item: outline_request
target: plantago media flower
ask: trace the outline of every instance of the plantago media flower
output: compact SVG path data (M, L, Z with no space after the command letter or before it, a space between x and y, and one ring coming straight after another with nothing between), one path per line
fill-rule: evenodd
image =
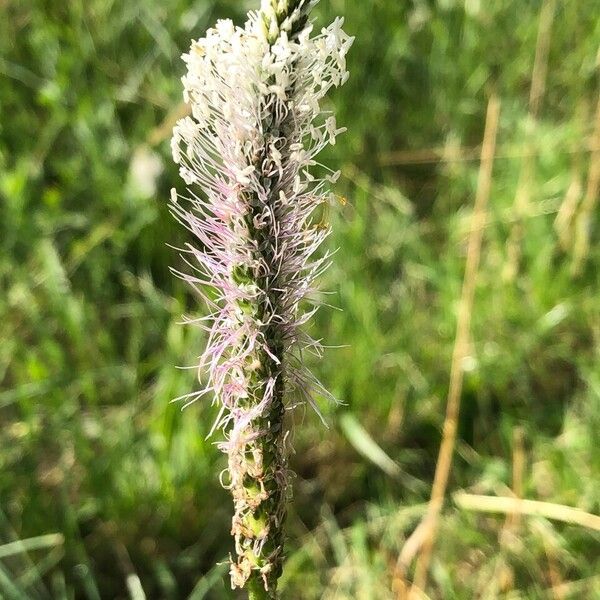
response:
M208 342L199 367L208 370L208 386L188 396L190 402L211 391L220 408L214 427L223 431L222 449L228 454L228 468L222 481L233 495L235 510L231 526L237 555L231 566L231 586L252 588L273 597L282 566L283 528L288 487L284 410L302 401L314 405L314 393L327 394L303 365L302 355L306 350L320 354L320 344L305 333L302 327L316 311L315 280L328 265L329 254L315 258L315 252L329 233L328 227L318 226L312 216L317 207L330 199L326 186L340 175L319 164L323 177L315 176L316 155L343 131L320 105L327 92L347 80L345 57L353 40L343 32L341 17L315 35L307 14L315 2L307 0L263 0L260 10L250 13L243 29L226 20L221 20L183 56L188 69L183 79L185 101L191 105L192 115L179 121L174 129L171 151L189 191L185 199L172 192L171 212L195 235L196 243L187 245L184 254L192 272L180 275L196 288L211 309L209 317L198 322L208 331Z

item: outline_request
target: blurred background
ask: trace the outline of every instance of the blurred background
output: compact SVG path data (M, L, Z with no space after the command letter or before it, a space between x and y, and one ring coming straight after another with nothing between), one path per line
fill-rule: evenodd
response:
M598 194L600 177L599 0L422 0L357 2L329 0L314 9L319 28L341 14L355 42L349 57L350 81L328 101L348 130L322 159L343 172L335 190L344 200L326 214L334 229L328 248L340 248L323 284L337 310L322 310L310 330L333 346L313 369L343 405L321 404L329 429L310 411L296 415L294 501L288 518L288 563L281 584L283 599L384 599L400 597L404 579L411 580L415 562L404 545L426 512L441 441L468 242L488 100L494 93L501 102L490 192L480 228L483 238L468 335L456 366L464 375L454 457L425 592L432 599L507 598L600 598L600 467L600 310ZM0 0L0 597L10 599L226 599L239 597L229 590L227 571L231 501L217 479L226 462L207 435L216 412L206 400L183 411L170 400L196 387L195 374L175 367L194 363L204 344L200 331L177 324L183 313L201 314L203 308L169 269L182 261L166 244L180 245L188 234L168 215L169 188L182 185L169 154L170 130L182 112L181 53L219 17L238 21L258 3L234 0ZM558 506L556 518L483 512L478 497L510 498L514 495ZM581 509L579 524L564 523L566 506Z

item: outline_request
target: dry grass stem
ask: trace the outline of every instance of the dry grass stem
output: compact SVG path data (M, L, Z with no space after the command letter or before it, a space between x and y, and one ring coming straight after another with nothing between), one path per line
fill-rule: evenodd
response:
M575 226L575 237L573 250L572 275L578 275L589 252L590 240L590 232L592 224L592 218L597 204L600 191L600 96L599 96L596 110L595 121L594 141L593 145L595 149L590 156L590 163L587 184L585 194L581 204L580 214L578 214Z
M472 146L453 148L449 151L446 147L442 146L418 149L398 150L380 154L379 164L383 166L396 166L418 164L454 163L467 162L479 160L482 146ZM542 148L537 149L531 146L524 152L522 144L507 144L499 146L495 155L495 160L507 159L522 160L528 157L534 158L541 152ZM553 152L557 155L570 155L596 151L600 150L600 145L595 143L591 134L588 139L583 140L582 147L574 148L566 148L554 147ZM544 151L549 150L546 144Z
M550 595L556 600L564 600L564 596L560 589L563 582L560 572L560 563L558 553L559 550L558 545L550 530L549 524L541 520L534 520L531 525L532 530L538 534L542 542L548 565L548 577L552 586Z
M471 319L477 275L480 259L484 223L486 219L486 210L490 194L497 132L500 110L500 99L493 93L488 102L477 187L470 233L468 241L466 261L462 290L458 312L457 329L452 358L446 415L443 428L442 440L438 456L428 512L425 518L425 533L421 553L417 560L413 588L426 590L427 575L439 517L447 486L455 446L463 378L463 361L468 349ZM411 588L411 598L416 597Z
M533 500L471 494L459 492L453 495L454 503L461 509L479 512L508 514L515 513L528 516L536 516L579 526L596 531L600 531L600 516L575 508L559 504Z
M515 499L519 500L523 498L523 485L525 466L524 433L522 427L515 427L513 431L513 448L512 479L512 489ZM507 516L505 528L516 534L520 524L520 514L517 509Z
M577 163L572 169L571 181L555 218L554 226L562 249L566 251L570 248L573 240L573 228L574 220L582 193L582 188L580 172Z
M180 102L173 110L168 113L160 124L151 130L146 142L151 146L156 146L165 140L170 138L172 135L173 128L179 120L187 116L191 115L191 109L190 105L184 102Z
M517 186L513 208L515 215L519 217L513 225L507 243L507 259L503 272L503 278L508 281L512 281L516 275L519 267L521 252L521 245L524 234L524 219L530 207L531 191L534 175L534 163L532 149L533 135L539 110L545 89L547 66L552 24L554 16L556 0L544 0L540 13L537 39L531 81L528 112L530 130L525 142L525 149Z
M550 45L552 26L555 12L556 0L545 0L540 11L539 23L531 82L529 101L529 111L532 117L536 119L545 90L548 61L548 56Z

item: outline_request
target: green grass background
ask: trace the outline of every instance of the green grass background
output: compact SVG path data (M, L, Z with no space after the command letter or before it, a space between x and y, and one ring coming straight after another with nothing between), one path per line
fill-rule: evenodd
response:
M328 101L348 131L323 159L343 172L335 191L349 200L326 215L335 230L328 247L340 249L322 284L339 310L323 310L312 326L313 334L334 346L313 369L344 405L322 407L330 426L326 430L312 411L296 415L294 501L289 517L288 565L281 582L282 597L292 600L393 599L392 582L397 555L422 516L429 494L441 435L466 248L487 99L493 87L502 101L497 153L474 307L457 443L449 490L510 496L515 431L523 433L525 497L600 512L600 328L598 214L583 203L590 170L598 87L600 28L598 0L558 0L550 33L547 76L537 120L527 114L541 6L549 1L482 0L323 1L313 13L318 27L341 13L356 40L349 58L350 81ZM230 500L217 481L225 462L206 435L216 413L207 400L182 411L171 400L196 386L194 372L175 368L194 363L204 344L200 331L178 324L182 313L203 311L186 287L168 272L182 262L166 243L176 245L188 238L167 212L170 187L183 187L170 158L167 130L181 100L182 52L219 17L241 21L253 3L229 0L0 0L0 598L22 600L79 598L224 599L240 597L229 590L224 562L232 548L229 536ZM449 497L443 512L427 592L430 598L600 598L600 532L527 517L513 535L503 535L504 517L460 510ZM507 239L520 223L523 233L517 276L507 280ZM530 189L530 206L523 216L514 210L514 200L520 177ZM415 160L429 147L441 149L429 162ZM524 177L525 151L534 153ZM563 584L564 596L550 589Z

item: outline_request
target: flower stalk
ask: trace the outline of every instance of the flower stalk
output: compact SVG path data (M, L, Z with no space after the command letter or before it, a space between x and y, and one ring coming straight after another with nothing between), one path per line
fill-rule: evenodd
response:
M313 37L309 16L314 0L263 0L259 11L251 12L243 29L223 19L183 56L189 70L183 78L185 100L191 105L192 115L177 122L172 139L173 156L188 187L187 198L172 192L171 211L195 235L196 244L187 244L182 254L193 273L177 273L195 287L212 311L206 318L193 321L208 332L208 343L200 361L200 371L208 370L208 385L186 396L188 403L211 391L221 410L213 428L223 430L224 439L219 445L228 457L228 467L221 480L233 497L232 534L236 543L230 571L232 587L248 588L250 598L274 598L283 563L284 523L289 492L286 443L288 436L285 420L286 410L306 401L315 408L314 395L329 395L303 365L302 352L321 353L321 345L302 329L317 308L315 281L329 263L329 253L315 258L315 252L329 233L329 228L315 222L315 209L331 199L326 187L340 175L320 165L323 177L314 175L317 153L343 131L319 104L331 87L341 85L348 77L344 58L353 40L342 31L340 18Z

